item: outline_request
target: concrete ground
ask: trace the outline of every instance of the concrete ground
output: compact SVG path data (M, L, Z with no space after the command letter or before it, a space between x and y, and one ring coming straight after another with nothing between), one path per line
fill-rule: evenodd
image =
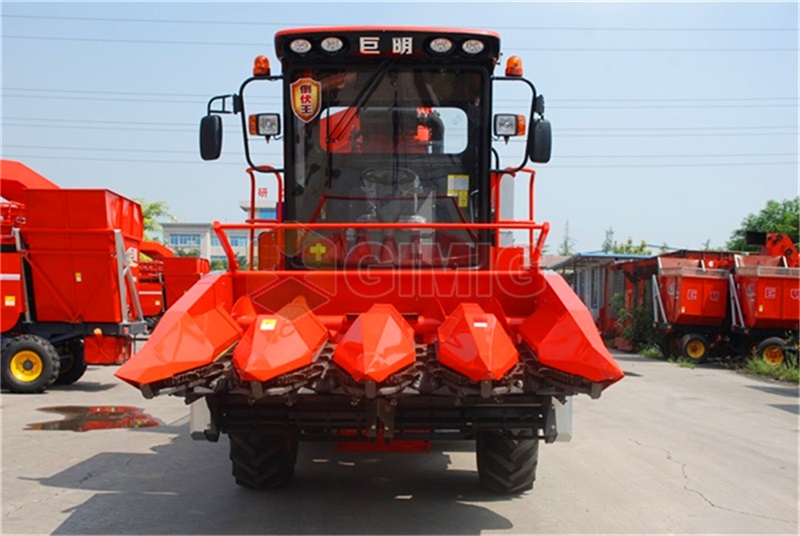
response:
M623 353L617 358L628 376L595 401L583 396L575 398L573 442L542 446L535 490L514 498L497 497L479 488L472 443L442 444L427 454L378 454L337 452L333 445L302 444L293 485L279 492L252 492L236 486L230 474L226 438L216 444L194 441L188 438L188 410L178 398L143 399L137 391L113 378L113 368L92 367L80 382L68 387L56 387L41 395L2 395L2 534L111 534L473 534L497 532L524 534L561 533L729 533L798 534L798 387L749 377L711 365L691 369ZM65 406L135 406L164 424L154 427L91 430L37 429L36 423L61 420L63 416L44 409Z

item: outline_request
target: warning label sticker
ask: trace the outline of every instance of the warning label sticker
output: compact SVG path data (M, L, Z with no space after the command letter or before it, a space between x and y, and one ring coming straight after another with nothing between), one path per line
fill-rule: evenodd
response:
M276 329L277 319L273 318L265 318L261 320L259 329L262 331L272 331Z
M456 197L458 206L461 208L466 208L469 204L469 175L447 175L447 195L451 197Z

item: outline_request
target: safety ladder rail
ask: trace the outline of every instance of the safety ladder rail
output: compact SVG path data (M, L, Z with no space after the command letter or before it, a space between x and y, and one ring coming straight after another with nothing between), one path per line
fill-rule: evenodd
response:
M668 324L664 305L660 293L660 289L658 283L657 274L652 274L652 296L654 315L656 323L663 324Z
M486 230L497 231L501 229L522 230L528 230L532 236L535 231L540 231L535 246L535 255L529 268L535 270L538 266L538 256L542 249L550 227L547 222L541 224L529 221L519 220L511 220L492 223L397 223L375 222L351 222L346 224L348 229L361 230L397 230L420 229L445 230ZM343 223L322 223L278 222L263 221L252 223L222 223L215 220L213 228L219 239L220 243L228 258L230 271L235 271L239 269L238 260L227 236L226 231L231 230L252 230L275 231L298 230L302 231L325 230L341 230Z
M736 284L732 274L728 275L731 313L731 327L739 329L744 329L745 327L744 318L740 300L737 291Z
M142 308L136 287L136 282L133 276L132 268L124 248L124 244L121 230L114 229L115 247L115 253L117 261L117 274L119 285L119 294L121 310L124 322L129 323L135 321L144 321L144 317ZM131 318L128 308L126 292L126 288L130 290L133 300L133 304L136 314L135 318Z

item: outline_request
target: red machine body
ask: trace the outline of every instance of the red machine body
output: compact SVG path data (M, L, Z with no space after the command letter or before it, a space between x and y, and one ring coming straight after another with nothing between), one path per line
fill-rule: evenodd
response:
M791 339L797 340L800 335L800 253L789 237L779 233L747 232L746 243L761 246L760 255L736 255L735 265L730 276L731 301L730 316L731 340L738 342L745 355L754 354L774 366L784 363L789 353L798 354L796 343L790 344Z
M249 218L244 224L214 224L229 261L229 271L204 277L167 310L145 346L115 373L148 397L163 394L183 396L192 406L193 437L216 440L222 432L230 437L234 477L244 487L265 488L285 485L292 477L299 440L348 441L384 445L410 440L415 451L432 439L476 439L479 477L486 487L507 494L532 488L539 441L551 442L569 433L569 397L583 392L594 397L624 376L600 338L588 311L559 275L541 272L539 262L550 225L534 221L534 171L524 166L528 160L543 163L550 159L550 125L544 118L544 100L522 75L518 57L506 78L491 75L499 56L499 38L495 33L433 28L344 28L291 29L275 35L284 74L273 77L265 57L256 58L253 77L243 83L238 95L213 97L201 125L201 156L216 159L221 149L221 115L231 109L240 114L254 200L256 172L275 179L279 196L275 219ZM529 115L491 114L492 87L511 82L532 92ZM513 219L500 216L501 183L520 175L528 178L528 218ZM523 135L526 116L531 122L526 154L521 166L502 168L491 158L493 139ZM250 92L272 87L288 98L281 113L246 114ZM285 144L285 170L257 161L257 143L280 134ZM259 251L251 251L247 269L240 269L226 232L247 230ZM503 245L501 231L523 231L527 245Z
M728 272L720 269L706 270L701 259L666 258L659 258L658 295L663 304L666 322L671 324L718 327L723 324L727 316L728 300Z
M139 277L137 283L137 289L144 316L153 327L167 309L175 303L185 292L210 271L210 264L208 259L197 257L179 257L174 255L173 251L161 243L150 241L143 241L139 252L148 259L139 262Z
M141 209L138 204L111 191L99 189L62 189L19 162L1 160L0 167L2 176L3 214L0 278L0 294L3 298L0 320L0 331L3 335L2 358L2 388L15 392L40 392L55 382L71 383L80 378L88 364L118 364L131 356L132 337L145 329L135 283L138 273L137 263L143 228Z
M747 330L761 329L774 330L797 330L800 323L800 269L796 267L787 267L784 256L747 255L737 255L732 277L732 286L736 293L734 303L734 326Z
M763 246L759 254L737 254L730 252L680 251L645 259L629 261L610 266L606 272L606 308L610 308L613 300L610 281L620 273L625 274L624 308L630 311L647 306L647 299L651 299L654 322L662 338L662 350L665 355L678 355L701 362L714 352L719 356L764 356L769 348L772 356L768 361L774 365L782 363L789 348L787 334L797 333L800 328L800 272L797 249L787 236L774 233L748 233L748 242Z
M27 190L26 225L21 229L23 241L27 244L27 260L31 267L31 276L34 289L41 289L33 295L38 322L86 322L120 323L131 318L123 306L134 303L134 291L119 276L120 270L118 264L121 259L127 265L134 280L138 277L138 261L143 225L140 205L109 190L58 189L54 190ZM120 293L126 293L126 300L120 300Z

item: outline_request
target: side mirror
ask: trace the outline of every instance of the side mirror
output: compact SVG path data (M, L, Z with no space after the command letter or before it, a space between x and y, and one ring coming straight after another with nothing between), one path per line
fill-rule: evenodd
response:
M200 125L200 155L203 160L215 160L219 158L222 148L222 136L223 132L221 116L212 114L204 116L201 120Z
M548 163L551 157L552 137L552 133L550 121L543 119L535 121L529 135L527 147L528 155L531 161L537 163Z

